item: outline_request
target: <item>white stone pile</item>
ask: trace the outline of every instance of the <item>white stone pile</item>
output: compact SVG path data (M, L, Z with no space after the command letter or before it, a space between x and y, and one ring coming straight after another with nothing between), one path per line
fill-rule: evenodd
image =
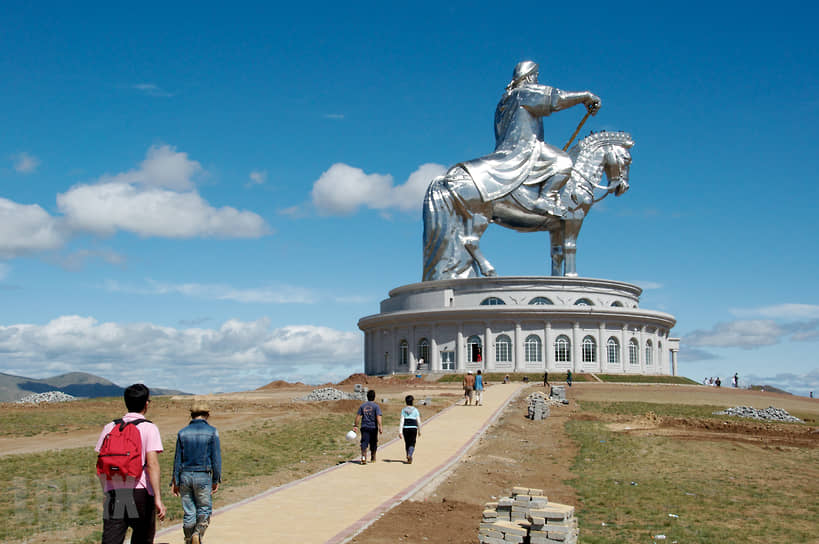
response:
M15 402L18 404L29 404L52 403L66 402L76 400L76 397L59 391L50 391L42 393L30 394Z
M312 402L317 401L353 400L366 400L366 390L358 391L351 393L347 393L331 387L321 388L315 389L305 396L297 400Z
M576 544L578 540L578 529L573 506L550 502L541 489L514 487L510 497L502 497L496 502L486 503L478 535L480 544Z
M527 403L528 407L527 412L527 418L533 420L542 420L550 415L550 411L549 400L543 392L535 392L527 396Z
M746 406L736 406L738 407L729 408L723 411L714 412L713 415L727 415L765 421L804 423L801 419L791 416L786 410L777 408L770 406L765 409L757 409Z

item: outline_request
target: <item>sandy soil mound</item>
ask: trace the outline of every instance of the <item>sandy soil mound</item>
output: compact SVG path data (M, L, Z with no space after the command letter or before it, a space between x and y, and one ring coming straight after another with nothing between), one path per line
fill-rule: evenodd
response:
M259 390L281 389L286 388L299 388L306 386L301 382L292 383L281 380L276 380L256 389Z

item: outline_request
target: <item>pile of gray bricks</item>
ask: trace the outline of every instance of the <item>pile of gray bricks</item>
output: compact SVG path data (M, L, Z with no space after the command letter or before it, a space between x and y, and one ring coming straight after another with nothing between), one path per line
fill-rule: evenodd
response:
M502 497L496 502L486 503L478 535L480 544L576 544L578 540L578 529L573 506L550 502L543 494L543 490L518 487L512 489L511 497Z
M562 401L566 401L566 395L565 386L552 386L551 388L550 397L557 400Z
M545 394L541 392L534 392L527 397L528 410L527 417L532 420L540 420L544 419L550 415L550 408Z

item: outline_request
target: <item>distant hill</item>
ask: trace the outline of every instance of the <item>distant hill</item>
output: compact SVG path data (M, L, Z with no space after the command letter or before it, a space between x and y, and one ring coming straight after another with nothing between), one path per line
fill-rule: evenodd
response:
M770 385L751 385L747 389L761 391L786 394L790 395L791 393L787 391L781 389Z
M33 393L41 393L49 391L59 391L77 397L89 398L106 397L117 397L123 394L124 388L104 378L91 374L79 372L73 372L43 379L36 379L0 373L0 402L13 402ZM153 395L186 394L176 390L150 388Z

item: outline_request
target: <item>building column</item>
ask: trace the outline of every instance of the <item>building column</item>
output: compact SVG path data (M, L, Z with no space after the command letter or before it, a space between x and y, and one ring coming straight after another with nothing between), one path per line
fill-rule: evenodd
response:
M513 343L513 357L514 363L513 367L515 371L521 371L525 370L525 363L522 361L520 343L521 345L521 326L518 321L515 325Z
M599 323L598 338L598 372L604 372L604 363L607 359L606 332L606 324L604 320Z
M638 359L640 363L641 374L644 375L646 374L645 347L645 325L640 327L638 334L638 340L640 344L638 351L639 355Z
M670 349L671 361L671 375L673 376L677 376L677 357L678 349Z
M463 326L460 322L457 329L456 344L456 370L459 372L463 372L465 369L465 353L466 347L464 343Z
M430 340L430 351L429 355L430 361L428 362L430 371L435 372L441 372L441 364L440 355L438 351L437 332L437 324L433 323L432 328L432 332Z
M544 346L543 344L544 352L544 360L545 368L548 372L554 370L554 352L552 344L552 340L551 321L546 321L544 328Z
M415 352L417 348L415 338L416 327L414 325L409 329L408 348L408 369L411 374L415 374L417 367L417 360Z
M571 366L574 372L579 372L582 367L581 351L580 340L580 327L579 322L574 322L572 330L572 347L571 352L572 362Z
M620 350L621 372L626 373L629 366L628 358L629 356L627 340L627 323L624 322L621 329L620 334Z
M494 370L495 364L496 355L494 352L494 346L490 339L492 338L492 332L488 323L485 328L484 364L483 364L485 371ZM490 345L492 349L490 353Z

